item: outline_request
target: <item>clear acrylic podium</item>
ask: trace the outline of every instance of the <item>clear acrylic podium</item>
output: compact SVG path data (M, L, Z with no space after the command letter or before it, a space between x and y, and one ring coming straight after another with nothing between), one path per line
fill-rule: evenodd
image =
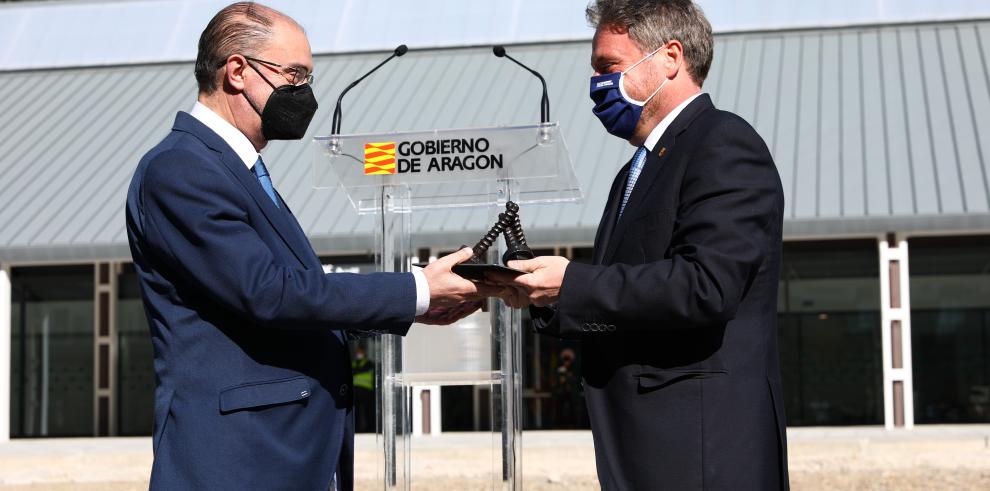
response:
M490 207L490 220L477 224L479 238L493 223L507 201L517 202L525 219L528 204L580 201L581 194L558 123L522 126L314 137L313 168L315 188L341 188L359 214L376 214L376 262L381 272L408 272L413 261L410 241L412 212L431 209L475 207ZM414 326L405 337L386 335L379 337L376 366L376 440L379 450L378 477L383 490L415 488L412 462L413 396L419 388L457 385L488 387L492 438L492 466L489 480L491 489L521 490L521 350L520 311L506 307L501 301L490 300L488 314L475 314L452 327ZM489 263L499 262L505 242L501 241L489 251Z

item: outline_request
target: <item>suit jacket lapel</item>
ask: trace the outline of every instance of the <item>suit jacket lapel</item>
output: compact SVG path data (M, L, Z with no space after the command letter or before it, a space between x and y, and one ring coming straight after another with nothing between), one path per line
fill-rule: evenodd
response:
M289 206L277 190L275 191L284 209L284 213L288 215L292 230L297 240L306 245L305 250L310 261L304 263L317 268L323 267L309 242L309 240L297 219Z
M311 264L306 258L311 255L311 248L308 243L298 239L288 212L279 208L264 191L255 175L251 173L245 164L222 138L188 113L179 112L173 130L184 131L197 137L209 147L220 154L220 160L236 178L259 206L273 228L287 245L291 251L302 264Z
M606 247L609 242L617 220L617 216L623 190L631 164L631 160L626 165L621 168L613 183L603 215L596 234L594 246L593 264L601 264L605 254Z
M261 186L256 176L251 173L236 154L232 152L223 155L222 161L234 172L238 179L261 209L269 222L300 262L304 264L310 264L307 260L309 249L308 243L304 244L297 239L294 230L294 226L290 221L290 217L287 211L277 207Z
M665 162L674 151L677 138L700 114L714 107L708 94L702 94L684 108L669 126L648 156L642 172L635 185L623 213L610 236L601 260L606 264L611 261L631 219L641 206L660 176Z
M643 200L652 183L660 172L662 165L670 149L665 146L668 139L665 135L658 143L653 151L649 153L643 168L622 214L618 219L604 251L602 261L606 264L610 263L615 252L623 237L632 217L636 215L635 211L638 209L638 203ZM663 149L663 156L659 155Z

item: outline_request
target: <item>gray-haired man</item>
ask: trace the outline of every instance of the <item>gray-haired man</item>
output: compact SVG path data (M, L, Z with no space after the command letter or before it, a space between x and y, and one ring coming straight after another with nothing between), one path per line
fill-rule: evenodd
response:
M597 234L593 265L570 263L561 257L542 257L509 265L532 272L513 280L520 293L507 301L517 306L531 302L535 328L545 334L582 340L582 363L586 397L594 437L599 480L606 490L704 489L765 490L787 488L786 438L776 339L776 305L780 255L783 197L779 178L770 153L757 132L737 115L717 110L701 88L714 56L711 28L700 9L688 0L599 0L586 11L597 30L593 42L591 92L593 110L608 132L639 148L614 181Z

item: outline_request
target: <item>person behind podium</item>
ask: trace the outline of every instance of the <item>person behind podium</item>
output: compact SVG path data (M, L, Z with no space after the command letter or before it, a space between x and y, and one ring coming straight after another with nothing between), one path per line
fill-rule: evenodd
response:
M129 243L138 275L154 348L156 380L151 489L192 490L300 489L305 490L352 489L353 460L352 376L346 334L355 331L404 335L413 321L447 324L470 312L473 301L487 294L485 289L450 272L451 266L472 256L470 248L458 251L415 273L327 274L288 206L276 190L260 152L270 140L302 138L317 107L311 88L313 61L305 32L294 20L272 9L255 3L235 3L216 13L201 35L195 69L200 94L191 111L177 114L171 132L142 158L134 174L127 196L126 220Z
M535 329L544 334L581 340L584 387L596 451L597 472L603 490L701 489L764 490L788 488L785 424L777 348L776 310L784 200L776 166L761 136L741 117L717 109L701 88L714 56L711 26L700 9L689 0L597 0L585 12L594 28L590 92L594 113L610 134L628 141L636 150L615 177L597 233L592 264L577 264L560 257L542 257L509 265L532 273L516 278L517 296L507 298L513 307L531 303Z

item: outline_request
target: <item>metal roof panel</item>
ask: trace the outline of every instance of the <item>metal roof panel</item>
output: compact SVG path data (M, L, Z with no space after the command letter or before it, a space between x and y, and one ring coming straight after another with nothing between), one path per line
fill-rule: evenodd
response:
M788 235L859 233L866 231L971 227L990 222L990 80L987 63L990 21L716 35L716 59L705 87L718 107L739 113L756 127L775 156L785 190ZM190 62L138 66L44 70L0 73L0 83L19 89L0 93L0 104L9 109L0 118L0 176L0 260L78 258L127 250L122 207L127 186L139 157L168 133L176 111L190 109L197 92ZM343 123L344 133L533 123L538 118L539 84L531 75L482 47L415 51L389 64L346 96ZM587 91L589 42L561 42L508 47L513 56L543 72L550 87L552 120L560 120L585 197L584 203L533 206L522 214L528 233L538 244L567 243L591 244L614 175L635 151L626 142L607 135L591 112ZM316 246L356 252L372 248L374 219L357 216L340 190L312 189L310 143L274 142L263 152L276 184ZM413 215L414 247L450 247L473 242L490 224L491 210L436 210ZM315 92L322 103L308 136L329 133L333 101L345 85L385 57L381 53L317 55Z

